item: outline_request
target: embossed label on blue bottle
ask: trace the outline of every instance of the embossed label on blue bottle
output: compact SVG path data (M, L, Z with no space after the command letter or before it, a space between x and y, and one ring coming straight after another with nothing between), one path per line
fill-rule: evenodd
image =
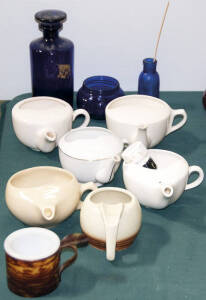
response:
M69 64L58 64L58 75L57 77L61 79L65 79L68 78L71 72L71 68Z

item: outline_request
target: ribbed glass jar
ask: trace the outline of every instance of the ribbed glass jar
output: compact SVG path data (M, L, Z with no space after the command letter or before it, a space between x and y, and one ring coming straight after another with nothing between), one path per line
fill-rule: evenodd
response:
M77 94L77 107L85 109L89 112L91 118L96 119L105 119L105 109L108 103L117 97L124 96L124 92L120 87L119 82L115 78L107 76L93 76L85 79L82 86L79 90Z

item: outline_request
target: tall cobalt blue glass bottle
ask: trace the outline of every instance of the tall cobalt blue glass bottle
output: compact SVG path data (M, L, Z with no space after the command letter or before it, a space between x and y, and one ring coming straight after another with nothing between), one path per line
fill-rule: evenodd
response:
M66 12L55 10L44 10L35 14L35 19L39 24L39 28L43 33L43 37L35 40L31 42L30 47L31 72L32 80L32 90L33 96L50 96L62 99L73 105L73 72L74 50L74 46L71 40L60 37L58 33L63 27L62 23L66 20Z
M143 60L143 70L140 75L139 77L138 86L138 94L148 95L159 98L159 90L160 82L159 75L156 70L157 61L152 58L147 58Z

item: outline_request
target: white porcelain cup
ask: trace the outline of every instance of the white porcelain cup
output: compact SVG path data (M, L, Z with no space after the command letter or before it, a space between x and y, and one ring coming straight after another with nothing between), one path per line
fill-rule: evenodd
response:
M5 195L7 205L12 214L24 223L33 226L51 226L59 223L68 217L77 209L81 208L81 195L87 190L93 190L97 188L95 184L91 182L83 184L79 184L75 177L72 173L57 167L42 166L40 167L34 167L20 171L11 176L7 183Z
M133 157L129 158L130 150L131 148L131 155L133 155L135 144L128 147L122 155L124 160L123 167L123 178L126 188L136 196L141 204L147 207L158 209L162 209L175 202L182 194L186 190L194 188L200 185L204 178L204 171L198 166L189 166L186 160L178 154L170 151L155 149L151 149L147 150L147 157L152 158L156 165L157 169L152 169L145 167L140 163L137 163ZM199 177L189 184L188 179L192 173L197 173ZM136 144L136 152L138 152L138 141Z
M129 144L133 143L136 141L141 141L148 149L156 145L168 134L182 127L186 123L187 115L184 109L178 109L174 110L164 101L154 97L143 95L130 95L117 98L111 101L106 107L105 113L106 117L107 128L123 139L123 141ZM176 116L182 116L182 120L174 126L173 123Z
M90 244L96 248L103 250L106 248L106 256L108 260L115 260L115 251L125 249L131 245L138 233L140 229L142 217L140 205L135 196L130 192L124 189L111 187L106 188L101 188L88 194L88 195L82 205L80 213L80 222L82 230L88 238Z
M37 151L48 152L52 151L56 147L59 140L65 133L71 130L72 126L72 122L80 115L84 115L85 119L80 127L86 127L89 123L90 117L87 111L83 109L80 109L73 111L72 107L66 102L56 98L43 96L41 97L33 97L23 100L19 102L13 107L12 112L12 117L13 127L16 135L19 140L25 145Z
M95 182L98 186L111 181L121 162L121 153L123 150L124 145L122 140L107 129L99 127L88 127L86 128L74 129L64 135L60 140L58 145L59 149L59 156L62 167L75 175L79 182L86 182L90 181Z

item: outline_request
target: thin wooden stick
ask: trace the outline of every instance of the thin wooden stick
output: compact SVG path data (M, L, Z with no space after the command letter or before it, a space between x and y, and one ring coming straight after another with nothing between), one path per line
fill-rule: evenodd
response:
M157 56L157 52L159 44L161 34L164 24L167 13L169 6L170 2L168 1L165 11L162 21L160 29L158 36L158 37L155 50L154 61L155 61Z

